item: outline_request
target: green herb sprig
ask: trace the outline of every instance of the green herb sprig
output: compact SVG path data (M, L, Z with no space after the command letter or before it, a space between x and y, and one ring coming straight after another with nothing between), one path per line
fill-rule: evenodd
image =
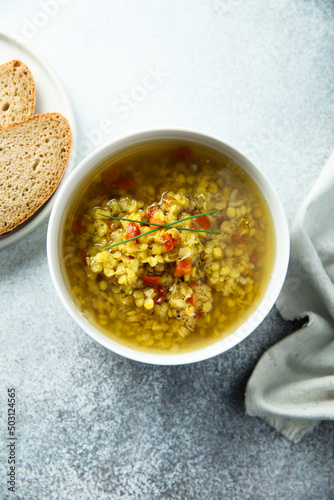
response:
M148 222L144 221L137 221L129 219L121 218L113 216L108 216L104 214L99 213L99 215L109 218L114 219L139 223L147 225L156 225L157 227L147 232L141 234L119 242L113 244L104 248L106 250L119 245L124 244L128 242L150 234L159 230L160 229L173 227L174 225L194 218L198 218L202 216L213 214L218 212L218 210L213 210L211 211L191 216L166 224L162 225ZM200 230L189 228L176 227L180 230L187 230L195 232L203 232L213 234L220 234L219 232L215 232L206 230Z

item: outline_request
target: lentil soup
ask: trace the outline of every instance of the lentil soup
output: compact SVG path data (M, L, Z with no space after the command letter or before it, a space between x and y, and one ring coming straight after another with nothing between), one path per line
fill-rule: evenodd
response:
M273 263L273 226L266 202L253 182L235 162L215 150L193 143L187 144L161 140L151 141L118 154L96 168L97 173L85 182L70 207L66 218L63 241L64 263L73 297L82 313L106 335L132 348L151 352L170 353L201 348L226 336L247 319L257 306L268 283Z

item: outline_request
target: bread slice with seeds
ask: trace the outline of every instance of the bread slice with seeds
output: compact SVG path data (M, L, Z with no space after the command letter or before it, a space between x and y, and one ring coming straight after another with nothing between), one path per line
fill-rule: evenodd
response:
M0 66L0 126L21 121L33 116L35 107L36 95L34 79L28 67L22 62L18 60L13 60Z
M70 126L66 118L58 113L48 113L46 114L36 115L27 120L0 128L0 234L7 233L31 217L51 196L59 184L64 173L70 156L72 137Z

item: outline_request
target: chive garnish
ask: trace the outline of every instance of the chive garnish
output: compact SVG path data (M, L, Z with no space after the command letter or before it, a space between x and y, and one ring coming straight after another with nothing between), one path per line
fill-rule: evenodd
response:
M157 231L160 229L171 227L174 225L191 219L200 217L206 215L212 214L218 212L218 210L214 210L199 214L185 218L163 225L153 224L158 226L158 227L147 232L141 234L119 242L113 244L103 248L106 250L116 246L120 245L147 235ZM110 216L107 216L103 214L98 214L109 218L113 218L121 220L128 220L132 222L142 223L142 221L138 221ZM190 228L183 228L177 227L177 229L189 229L190 231L207 232L215 234L221 234L219 233L203 230L194 230ZM145 223L149 225L154 225L149 223Z
M159 229L157 228L155 229L154 229L136 236L129 238L120 242L118 242L106 247L104 247L104 250L106 250L119 245L124 244L128 242L139 238L143 236L157 231ZM161 228L164 226L160 226Z
M198 218L202 216L213 214L218 212L218 210L213 210L208 212L207 212L190 216L186 218L178 220L172 223L167 224L167 226L176 224L177 223L186 221L194 218ZM203 232L202 229L201 232Z
M153 225L158 227L156 228L162 228L166 226L167 225L158 224L153 222L141 221L113 216L109 216L101 213L97 213L100 215L107 218L119 220L123 221L127 221L150 226ZM217 234L217 235L221 234L220 232L216 232L202 229L186 228L181 227L177 227L177 229L182 230L197 232L203 232L213 234ZM168 224L173 225L179 222L184 221L189 219L187 218L183 219L179 220L181 221L176 221ZM208 213L204 214L205 213L194 216L190 218L198 217L202 215L206 215ZM207 212L210 213L212 212ZM148 233L143 233L146 234Z

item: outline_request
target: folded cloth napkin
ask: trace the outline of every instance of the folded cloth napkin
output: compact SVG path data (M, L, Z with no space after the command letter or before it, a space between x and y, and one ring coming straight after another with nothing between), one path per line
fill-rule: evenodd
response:
M298 213L291 230L291 253L288 273L281 293L276 304L284 320L308 317L308 322L301 329L287 337L272 347L261 357L248 382L246 390L246 411L249 415L262 417L275 428L290 440L297 442L320 421L334 419L334 152L327 162L316 183L307 197Z

